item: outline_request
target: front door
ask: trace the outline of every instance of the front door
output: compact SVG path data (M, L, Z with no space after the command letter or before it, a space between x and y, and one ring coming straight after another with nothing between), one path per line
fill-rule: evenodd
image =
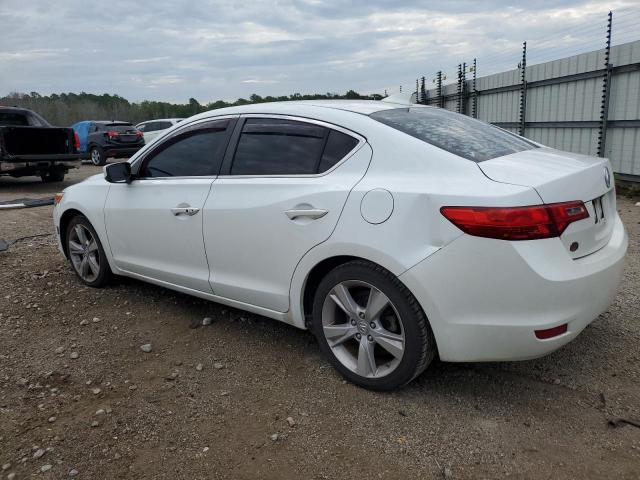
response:
M234 119L224 119L185 126L160 143L134 165L133 171L137 170L136 177L130 184L111 184L105 206L105 220L109 244L116 266L124 271L190 289L211 293L208 264L205 253L202 230L203 208L214 180L217 175Z

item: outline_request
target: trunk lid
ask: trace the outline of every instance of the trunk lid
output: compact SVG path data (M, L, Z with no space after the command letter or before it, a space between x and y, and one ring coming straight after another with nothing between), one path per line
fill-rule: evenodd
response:
M612 170L608 159L565 152L547 148L536 148L493 159L478 163L479 167L488 178L497 182L528 186L535 189L545 204L579 200L584 201L590 217L570 224L560 238L572 258L579 258L590 254L605 246L611 237L616 209L615 191Z

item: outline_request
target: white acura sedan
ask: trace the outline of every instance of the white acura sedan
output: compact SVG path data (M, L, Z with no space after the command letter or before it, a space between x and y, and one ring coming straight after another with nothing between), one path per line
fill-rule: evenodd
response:
M81 280L91 287L105 286L113 274L129 276L312 330L323 352L342 375L362 387L386 390L402 386L424 371L437 354L442 361L490 361L528 359L548 354L573 339L613 301L620 279L628 237L617 213L612 171L608 160L558 151L545 147L485 123L434 107L367 101L312 101L257 104L211 111L183 120L161 139L141 149L129 162L107 165L104 172L68 188L56 198L54 219L62 251Z

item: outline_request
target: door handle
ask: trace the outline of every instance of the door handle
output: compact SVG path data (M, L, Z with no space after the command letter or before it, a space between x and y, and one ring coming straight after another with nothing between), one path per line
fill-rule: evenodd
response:
M303 209L292 209L285 211L285 213L289 219L293 220L300 217L304 217L309 218L313 220L321 218L325 216L328 212L328 210L311 208L305 208Z
M172 212L174 216L178 216L182 215L191 216L196 215L199 211L201 209L194 207L189 206L185 206L181 205L173 208L171 208L171 213Z

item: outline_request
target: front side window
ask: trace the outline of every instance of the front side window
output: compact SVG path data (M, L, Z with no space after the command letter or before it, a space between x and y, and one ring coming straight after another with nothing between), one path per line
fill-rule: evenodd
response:
M346 134L319 125L293 120L268 118L248 118L244 125L239 139L230 173L234 175L301 175L322 173L336 164L358 144L358 140Z
M218 174L228 136L227 129L229 125L229 120L222 120L203 125L177 134L164 141L145 159L139 176L149 178L162 177L214 176Z
M442 109L431 107L411 107L378 111L369 116L375 120L439 148L469 160L480 162L494 158L530 149L537 148L535 144L487 123Z

